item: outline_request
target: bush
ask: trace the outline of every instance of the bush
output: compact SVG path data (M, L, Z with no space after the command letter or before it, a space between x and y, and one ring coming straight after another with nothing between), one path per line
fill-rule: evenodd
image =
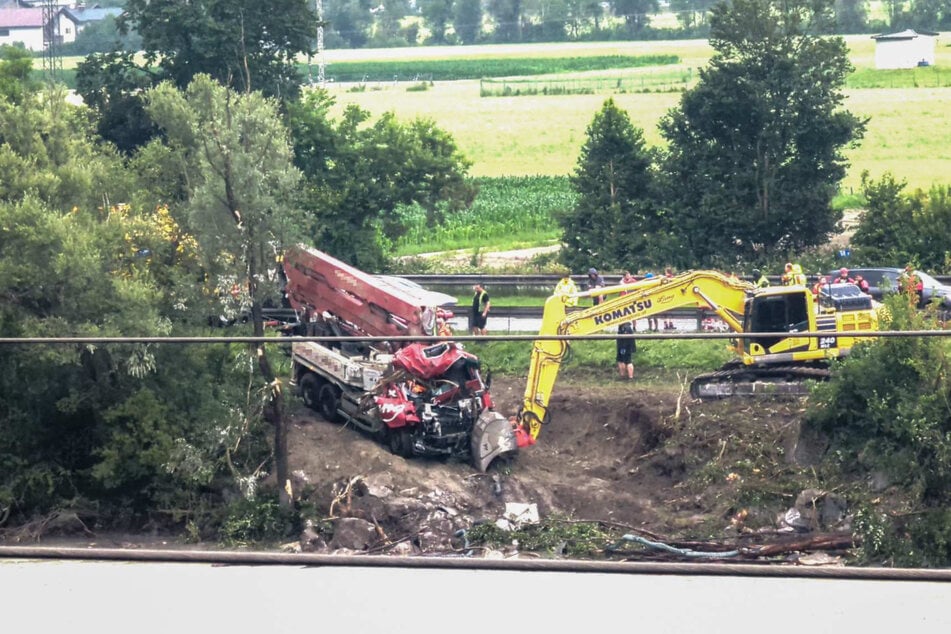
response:
M830 382L817 386L803 426L824 433L828 438L827 465L864 478L873 473L884 474L892 484L890 504L901 513L865 509L856 515L855 529L863 542L863 558L869 561L883 558L900 565L951 565L951 535L946 520L951 517L951 380L948 375L948 354L946 341L935 337L909 336L885 338L855 347L850 357L836 365ZM892 330L935 329L935 314L915 311L904 296L892 296L885 301Z
M295 535L300 531L299 517L294 511L282 509L276 496L260 494L250 499L242 498L233 503L228 510L227 516L219 530L219 541L227 547L244 546L254 543L279 541Z

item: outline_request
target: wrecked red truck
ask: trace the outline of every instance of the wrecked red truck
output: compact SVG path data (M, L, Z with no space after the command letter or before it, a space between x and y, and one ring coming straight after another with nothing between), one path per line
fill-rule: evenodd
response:
M450 317L442 307L428 305L433 294L395 283L386 277L368 274L315 249L297 245L285 254L286 299L298 315L294 335L327 339L292 341L292 383L306 404L330 421L350 424L386 444L400 456L444 456L470 460L474 467L484 472L495 459L516 454L519 443L511 422L495 411L488 384L483 380L479 359L454 341L335 340L336 337L433 337L437 330L437 320Z

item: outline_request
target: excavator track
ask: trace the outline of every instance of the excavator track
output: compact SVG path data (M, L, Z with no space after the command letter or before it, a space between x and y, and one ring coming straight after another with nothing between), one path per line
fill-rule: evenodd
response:
M810 388L809 381L823 381L829 379L830 373L829 368L812 365L798 365L758 367L739 364L729 364L717 371L699 375L691 381L690 392L692 397L703 400L721 399L737 396L799 396L808 395Z

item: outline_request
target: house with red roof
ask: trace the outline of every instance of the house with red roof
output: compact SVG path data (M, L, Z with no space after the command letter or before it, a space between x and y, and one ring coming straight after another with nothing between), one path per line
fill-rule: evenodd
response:
M44 10L40 8L8 8L0 10L0 45L4 44L11 45L21 44L27 49L33 51L42 51L45 45L44 28Z

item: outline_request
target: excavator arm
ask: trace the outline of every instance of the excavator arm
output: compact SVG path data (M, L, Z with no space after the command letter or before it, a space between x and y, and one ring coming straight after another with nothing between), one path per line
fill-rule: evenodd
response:
M628 322L680 308L700 308L715 313L735 332L743 332L743 318L746 299L756 289L752 284L712 271L693 271L673 277L650 278L629 284L603 288L573 295L553 295L546 300L539 335L579 335L595 333ZM541 428L549 419L548 403L562 362L570 346L567 340L538 339L534 342L524 399L517 422L533 440L539 435ZM596 306L567 314L567 300L572 297L585 297L594 294L616 296Z

